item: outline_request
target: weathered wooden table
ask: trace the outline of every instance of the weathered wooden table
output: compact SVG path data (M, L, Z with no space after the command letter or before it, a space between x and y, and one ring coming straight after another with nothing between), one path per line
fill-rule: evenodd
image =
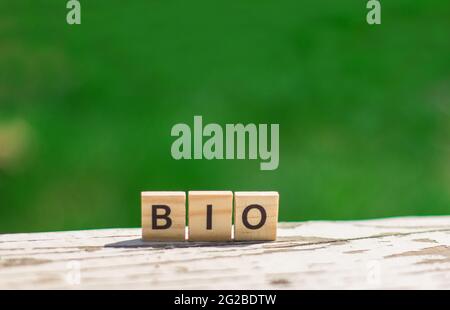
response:
M411 217L361 221L280 223L278 233L278 240L274 242L193 243L189 242L169 243L143 242L140 238L140 229L120 229L0 235L0 289L7 289L188 289L375 289L450 288L450 217Z

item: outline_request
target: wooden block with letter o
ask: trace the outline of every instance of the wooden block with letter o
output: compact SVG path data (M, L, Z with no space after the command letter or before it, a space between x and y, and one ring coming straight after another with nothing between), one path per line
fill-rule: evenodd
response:
M235 241L254 240L268 241L276 239L278 216L279 200L279 196L278 192L235 192L234 196L235 202L235 214L234 237Z
M186 213L186 196L185 192L141 192L141 199L142 223L142 239L147 240L172 241L185 241Z
M232 240L232 213L233 193L230 191L190 191L188 195L188 208L189 230L189 241L227 241Z

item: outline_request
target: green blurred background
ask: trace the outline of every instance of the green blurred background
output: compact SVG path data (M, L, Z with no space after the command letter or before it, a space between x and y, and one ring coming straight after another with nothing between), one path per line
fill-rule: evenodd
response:
M66 0L0 0L0 232L16 232L140 226L140 190L228 189L233 190L278 190L280 194L280 221L297 221L320 219L353 219L408 215L450 214L450 2L441 0L404 0L382 1L382 26L369 26L366 22L366 0L284 0L177 0L82 0L82 23L79 27L66 25ZM170 153L172 125L182 122L192 124L194 115L202 115L205 123L280 123L280 167L274 171L259 171L259 160L173 160Z

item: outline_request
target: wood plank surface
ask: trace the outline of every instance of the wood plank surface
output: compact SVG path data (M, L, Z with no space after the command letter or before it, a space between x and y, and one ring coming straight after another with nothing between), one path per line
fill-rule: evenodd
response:
M141 240L141 230L137 228L15 234L0 234L0 289L331 289L450 289L450 217L439 217L412 217L357 221L322 221L287 223L279 223L277 240L272 242L145 242Z

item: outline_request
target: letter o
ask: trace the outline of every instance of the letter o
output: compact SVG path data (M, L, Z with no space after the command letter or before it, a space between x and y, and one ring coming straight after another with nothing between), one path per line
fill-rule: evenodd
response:
M265 209L260 205L256 204L254 204L247 206L244 210L242 216L242 221L244 226L249 229L255 230L261 228L265 223L267 218L267 214ZM255 225L250 224L248 221L248 214L251 209L257 209L261 214L261 219L259 223Z

